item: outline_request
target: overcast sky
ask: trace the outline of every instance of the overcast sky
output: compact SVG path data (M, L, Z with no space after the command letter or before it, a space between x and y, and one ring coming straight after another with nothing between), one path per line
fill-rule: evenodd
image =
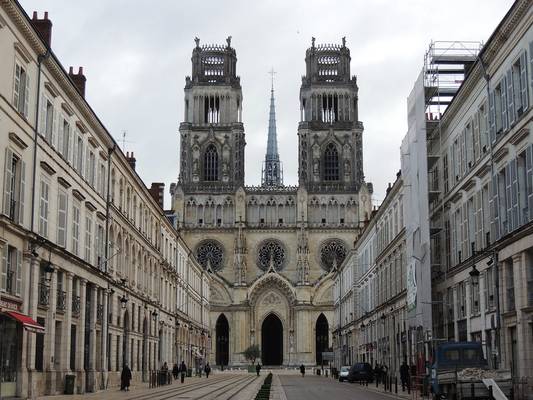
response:
M387 183L393 181L400 166L400 143L406 132L406 99L423 64L424 55L431 40L471 40L486 41L512 4L512 0L451 0L432 2L424 0L278 1L173 1L93 0L89 2L66 0L20 0L27 13L48 11L53 24L52 48L65 68L83 66L87 79L86 98L115 138L122 146L122 132L127 131L125 151L135 151L138 172L148 186L155 181L166 182L166 207L170 206L168 191L170 183L177 180L179 151L178 128L183 118L183 90L186 75L191 73L191 55L196 35L205 43L224 43L229 34L238 57L237 70L243 88L243 119L246 135L246 185L260 184L261 164L266 149L270 87L269 70L273 67L277 72L275 78L277 131L286 184L297 184L297 127L299 120L299 88L305 69L305 52L315 35L317 43L339 43L345 35L352 59L351 66L352 75L357 75L359 88L359 117L364 124L364 169L366 180L374 183L376 203L383 199Z

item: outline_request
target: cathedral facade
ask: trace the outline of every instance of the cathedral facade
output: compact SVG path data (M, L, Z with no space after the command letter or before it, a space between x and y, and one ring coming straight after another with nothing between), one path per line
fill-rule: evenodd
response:
M267 147L261 186L245 186L245 131L242 119L243 100L240 79L237 74L237 56L229 37L225 45L201 45L198 38L192 54L192 75L185 80L185 120L180 125L180 169L178 183L171 187L175 217L185 240L202 266L212 273L211 296L212 361L219 365L239 366L248 364L242 352L250 345L260 345L262 365L320 365L322 353L332 347L333 315L333 272L342 264L371 208L372 185L364 182L362 158L363 123L358 119L358 88L356 78L350 75L350 53L343 40L340 45L316 45L314 38L305 55L305 72L300 89L300 120L297 131L298 137L299 182L297 186L284 186L281 162L277 150L274 97L272 87Z

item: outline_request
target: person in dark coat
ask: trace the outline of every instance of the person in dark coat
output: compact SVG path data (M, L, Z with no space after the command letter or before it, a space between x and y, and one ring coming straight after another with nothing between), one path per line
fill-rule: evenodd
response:
M405 390L406 385L409 389L409 381L410 369L405 359L400 367L400 375L402 387L402 391L406 391Z
M305 367L302 363L300 366L300 371L302 375L303 378L305 375Z
M378 363L377 362L374 368L374 375L377 382L377 384L379 384L381 380L381 369Z
M208 378L211 371L211 367L210 366L208 361L204 368L204 371L206 375L206 378Z
M175 380L178 379L179 373L179 368L177 363L175 363L172 370L172 373Z
M121 373L121 390L129 391L130 382L132 378L132 374L130 368L126 365L124 365L124 366Z
M261 366L259 363L256 365L256 371L258 377L260 374Z
M183 360L180 366L181 383L184 383L185 377L187 372L187 368L185 363Z

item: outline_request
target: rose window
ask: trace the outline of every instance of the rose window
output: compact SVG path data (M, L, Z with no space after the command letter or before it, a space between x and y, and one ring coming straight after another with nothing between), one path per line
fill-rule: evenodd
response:
M222 245L219 242L212 240L201 242L196 249L196 258L199 264L205 269L207 269L208 263L212 271L220 270L223 266L224 253Z
M265 241L261 243L258 249L257 258L257 264L262 270L267 271L270 267L271 263L273 264L276 271L281 271L285 263L286 258L284 246L281 242L276 240L271 239Z
M329 272L334 266L338 268L343 262L346 256L346 248L343 242L339 240L329 240L322 245L320 252L320 262L323 269Z

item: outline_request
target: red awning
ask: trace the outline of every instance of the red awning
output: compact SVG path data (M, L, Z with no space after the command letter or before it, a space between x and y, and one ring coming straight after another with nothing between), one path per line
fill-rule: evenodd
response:
M44 333L45 328L28 316L17 312L11 311L7 311L9 312L5 312L6 315L16 320L21 323L22 323L23 327L29 331L37 333Z

